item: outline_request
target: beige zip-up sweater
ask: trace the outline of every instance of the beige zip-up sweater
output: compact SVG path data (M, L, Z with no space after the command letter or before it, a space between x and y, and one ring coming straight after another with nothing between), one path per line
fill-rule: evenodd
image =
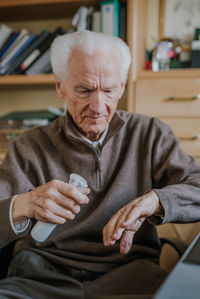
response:
M135 235L131 251L126 255L121 255L119 251L119 243L110 247L104 247L102 240L102 230L112 215L129 202L134 199L153 189L157 192L165 211L163 222L188 222L200 220L200 168L195 160L184 153L179 147L179 142L167 125L155 118L119 111L118 110L111 121L108 133L103 143L101 152L97 152L94 147L79 138L73 128L72 120L69 115L60 117L47 127L36 127L24 133L17 139L10 143L8 154L0 168L0 247L4 246L11 241L20 238L12 230L9 220L9 209L11 195L24 193L53 179L57 179L68 182L70 172L78 173L86 179L91 190L89 204L81 206L81 211L72 221L68 221L62 225L58 225L49 238L43 243L36 243L30 236L30 232L22 238L21 248L36 251L56 264L100 272L108 271L114 267L139 257L158 258L160 247L155 228L152 223L156 223L156 217L151 217L150 221L146 221Z

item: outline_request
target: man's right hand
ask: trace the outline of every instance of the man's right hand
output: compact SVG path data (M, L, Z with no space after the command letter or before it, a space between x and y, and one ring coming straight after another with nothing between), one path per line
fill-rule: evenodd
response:
M66 220L70 220L74 219L75 215L80 212L80 204L86 204L90 201L87 196L90 191L87 187L83 195L76 187L72 185L59 180L53 180L27 193L16 196L13 205L13 209L12 213L14 225L29 218L34 218L43 222L49 222L57 224L63 224Z

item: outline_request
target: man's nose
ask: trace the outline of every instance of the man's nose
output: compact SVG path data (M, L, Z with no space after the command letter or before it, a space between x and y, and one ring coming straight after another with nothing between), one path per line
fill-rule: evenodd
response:
M91 110L96 113L100 114L104 114L106 109L104 101L104 98L102 94L100 93L102 92L98 92L94 94L91 102L90 103L89 107L90 109Z

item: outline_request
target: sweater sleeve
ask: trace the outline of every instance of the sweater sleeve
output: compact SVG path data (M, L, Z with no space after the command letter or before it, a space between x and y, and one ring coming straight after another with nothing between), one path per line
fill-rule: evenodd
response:
M200 167L195 159L182 151L179 145L179 141L168 126L157 119L155 119L155 124L156 128L154 132L154 141L152 155L153 189L157 194L164 209L164 216L162 221L155 217L150 218L156 225L160 222L165 223L171 222L180 223L195 222L200 221Z
M9 213L10 209L11 199L15 194L21 194L29 191L35 188L30 178L29 171L28 160L23 150L23 143L19 145L14 141L9 144L8 153L2 164L0 166L0 237L0 248L4 247L10 242L19 238L23 236L23 234L16 234L13 229L10 220ZM27 151L27 155L31 153Z

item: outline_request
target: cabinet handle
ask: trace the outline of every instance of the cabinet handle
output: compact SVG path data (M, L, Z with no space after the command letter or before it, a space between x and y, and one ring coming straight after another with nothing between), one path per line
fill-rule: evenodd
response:
M179 137L180 140L185 141L189 141L200 140L200 134L197 135L189 137Z
M189 97L180 97L172 96L168 97L168 100L173 101L191 101L200 100L200 94L197 94L197 95Z

